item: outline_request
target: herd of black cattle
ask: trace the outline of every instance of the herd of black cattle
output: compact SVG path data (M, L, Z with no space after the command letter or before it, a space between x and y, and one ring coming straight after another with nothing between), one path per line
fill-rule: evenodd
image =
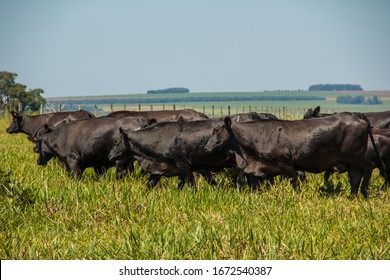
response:
M281 175L289 178L292 186L296 191L300 191L299 185L306 172L315 173L325 172L325 181L334 172L348 172L351 189L351 196L356 196L360 187L362 195L368 197L368 187L372 172L377 167L385 180L385 184L389 185L390 159L390 111L370 113L353 113L321 114L318 107L307 112L303 120L279 120L271 114L251 113L233 115L218 119L209 119L206 115L190 109L181 110L151 111L138 112L132 111L120 111L111 113L104 117L96 117L87 111L60 112L33 116L12 112L13 121L6 131L10 133L26 133L30 141L35 142L34 152L39 154L37 164L44 165L53 157L58 158L63 166L73 173L79 180L86 168L93 167L97 174L102 174L110 167L116 167L116 176L119 178L134 170L134 162L137 160L143 171L149 174L148 188L157 187L162 176L178 176L178 185L180 189L187 183L192 186L194 182L194 172L201 174L211 185L217 185L214 174L226 168L233 170L233 174L240 174L245 176L250 187L255 188L265 180L271 182L275 176Z

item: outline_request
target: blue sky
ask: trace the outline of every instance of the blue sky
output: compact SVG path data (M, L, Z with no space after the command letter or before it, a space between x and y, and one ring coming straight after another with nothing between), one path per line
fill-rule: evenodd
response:
M193 92L218 91L250 91L288 89L306 89L313 83L347 83L360 84L365 90L390 90L390 1L378 0L328 0L324 1L286 0L187 0L143 0L113 1L73 0L62 1L36 0L0 0L0 71L10 71L18 74L17 81L31 88L42 88L45 92L44 97L144 93L148 90L172 87L187 87Z

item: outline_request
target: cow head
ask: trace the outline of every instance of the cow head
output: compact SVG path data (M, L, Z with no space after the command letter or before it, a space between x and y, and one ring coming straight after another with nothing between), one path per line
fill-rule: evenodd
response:
M209 139L207 143L204 148L206 152L210 153L218 149L223 149L227 150L229 154L233 153L235 156L236 163L239 168L245 168L248 164L244 156L239 143L233 131L232 126L232 119L228 116L224 118L224 124L221 126L215 128L212 135Z
M318 106L313 110L310 108L305 114L303 118L306 119L316 118L321 117L320 112L320 106Z
M213 129L212 135L209 139L204 148L204 150L208 153L210 153L217 149L221 148L223 145L228 143L229 139L229 134L227 130L228 126L229 128L231 127L231 123L232 121L230 117L225 117L223 125L217 126Z
M121 128L120 126L119 131L119 135L115 136L114 139L112 148L107 158L111 161L116 161L128 156L128 154L130 151L130 149L128 141L128 137L126 131Z
M18 113L14 111L11 111L11 116L12 114L13 119L11 123L7 129L6 128L6 132L10 134L22 132L22 127L23 115Z
M47 124L45 124L42 130L39 131L37 136L28 136L27 139L32 142L35 143L35 147L34 145L33 150L35 153L39 153L39 147L38 138L44 134L48 133L52 131Z

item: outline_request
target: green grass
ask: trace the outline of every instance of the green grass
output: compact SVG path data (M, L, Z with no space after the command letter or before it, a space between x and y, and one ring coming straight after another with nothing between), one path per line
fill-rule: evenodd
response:
M365 199L360 195L354 200L348 199L349 189L346 174L331 176L334 189L325 190L322 175L309 174L307 181L302 186L302 194L296 195L286 180L277 180L274 185L264 189L259 193L232 185L224 173L217 176L221 189L211 187L199 176L195 190L186 187L181 191L177 190L175 178L163 178L163 190L145 191L146 178L138 172L119 181L115 179L114 170L110 170L103 178L97 178L91 169L85 171L82 181L77 181L59 166L58 162L52 159L45 168L36 164L37 155L32 152L32 144L28 142L25 135L7 135L5 129L11 120L1 118L0 123L0 152L2 160L0 167L0 259L7 259L390 259L390 230L389 191L381 191L382 179L375 173L370 185L371 199Z

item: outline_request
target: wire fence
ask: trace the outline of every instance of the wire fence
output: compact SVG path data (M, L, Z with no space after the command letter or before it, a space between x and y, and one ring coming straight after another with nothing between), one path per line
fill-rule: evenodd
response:
M84 110L89 111L98 117L106 115L111 112L123 110L136 111L147 111L170 110L192 109L205 114L210 118L220 118L229 115L252 112L273 114L278 118L287 120L302 119L304 115L310 107L275 106L251 105L223 105L203 104L199 105L173 104L150 105L140 104L123 105L105 104L84 106L80 105L73 107L73 110ZM39 114L55 112L69 111L68 106L64 106L64 104L58 104L55 106L41 106ZM332 108L321 107L321 113L333 113L336 111ZM0 116L9 116L8 110L0 110ZM32 114L34 112L25 112L28 114ZM67 111L63 109L67 107Z
M192 109L205 114L210 118L216 118L235 114L252 112L273 114L280 119L302 119L304 115L310 107L269 106L257 105L237 105L233 106L227 105L211 105L213 104L195 105L190 106L183 104L178 105L176 104L166 105L168 104L154 105L133 104L131 105L116 105L110 104L102 106L94 105L91 111L91 105L87 110L80 105L78 107L79 110L83 109L91 112L96 116L104 116L111 112L123 110L136 111L147 111L170 110ZM40 112L41 114L51 112L58 112L62 111L63 106L59 103L56 108L50 107L52 108L42 106ZM334 109L330 108L321 108L321 112L326 113L335 113Z

